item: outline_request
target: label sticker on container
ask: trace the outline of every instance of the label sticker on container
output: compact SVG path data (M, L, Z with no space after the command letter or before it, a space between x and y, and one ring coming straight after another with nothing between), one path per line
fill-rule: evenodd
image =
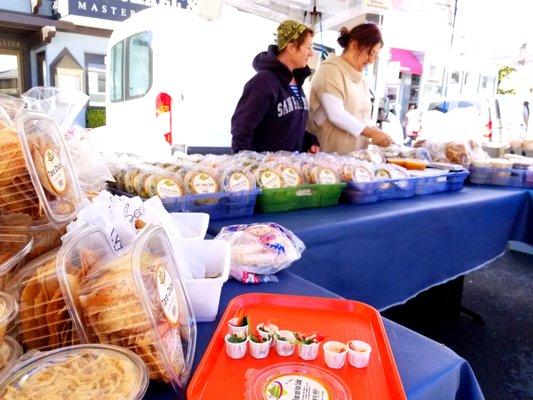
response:
M314 192L310 189L301 189L297 191L296 192L296 196L300 197L307 196L311 196L313 193Z
M385 169L378 169L376 172L376 177L381 178L390 179L391 177L391 175L389 171Z
M192 182L192 186L197 194L212 193L216 192L218 188L216 181L211 175L204 173L200 173L193 177Z
M178 305L178 301L174 285L171 276L163 266L158 266L156 270L156 277L158 292L163 311L170 324L174 325L178 325L179 310Z
M271 170L265 170L260 174L261 186L265 188L275 189L277 188L281 188L282 184L282 181L280 176L275 172Z
M233 172L230 176L228 185L230 189L230 191L234 192L235 191L244 191L251 190L251 184L248 178L244 173L240 172Z
M300 180L301 180L299 175L295 169L291 167L286 167L282 169L284 179L287 187L292 187L297 186L300 184Z
M156 185L156 191L157 195L161 198L167 198L178 197L182 196L182 191L179 185L173 180L168 178L165 178L158 181Z
M51 149L46 149L44 156L44 162L49 183L50 183L54 190L61 194L65 191L67 185L65 172L64 168L60 159L55 151Z
M321 184L333 184L337 183L337 179L335 174L331 169L327 168L324 168L320 170L318 179Z
M322 382L309 376L290 374L286 375L281 375L269 380L265 385L263 395L265 399L270 400L333 400L330 389Z
M360 167L355 167L354 171L355 173L355 179L353 179L357 182L368 182L372 181L372 178L369 171L366 168L358 166Z

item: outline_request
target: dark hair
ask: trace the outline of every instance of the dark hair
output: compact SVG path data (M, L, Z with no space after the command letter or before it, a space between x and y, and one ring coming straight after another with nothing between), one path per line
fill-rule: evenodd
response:
M347 49L352 40L356 42L359 49L370 52L377 44L384 45L381 33L379 28L376 24L370 23L365 23L355 27L349 31L346 27L342 28L337 42L343 49Z

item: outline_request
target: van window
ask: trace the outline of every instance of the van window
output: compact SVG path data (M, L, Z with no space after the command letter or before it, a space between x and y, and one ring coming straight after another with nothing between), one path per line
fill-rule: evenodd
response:
M144 96L150 88L152 83L152 51L151 46L152 36L151 32L141 32L129 38L128 43L128 58L127 62L128 68L128 93L127 98L130 99Z
M119 42L112 48L111 52L110 69L111 73L110 92L110 98L112 102L122 101L123 99L123 52L124 42Z

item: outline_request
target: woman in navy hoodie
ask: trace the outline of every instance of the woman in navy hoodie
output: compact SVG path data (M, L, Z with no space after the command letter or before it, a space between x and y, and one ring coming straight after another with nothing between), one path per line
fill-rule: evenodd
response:
M298 22L289 20L280 24L277 30L277 45L270 45L268 50L257 55L252 64L257 73L245 86L242 96L238 103L232 119L232 151L237 152L242 150L267 151L319 151L317 138L305 131L309 111L309 106L301 85L311 73L307 63L313 54L312 50L313 30Z

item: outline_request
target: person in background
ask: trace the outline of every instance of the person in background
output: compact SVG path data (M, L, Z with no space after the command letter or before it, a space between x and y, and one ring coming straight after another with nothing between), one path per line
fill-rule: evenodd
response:
M339 45L344 49L341 56L332 54L321 64L311 81L310 100L310 120L307 128L318 137L322 151L344 154L357 150L365 149L370 142L383 147L389 146L392 142L391 138L385 133L371 124L371 103L370 92L363 73L366 66L370 65L377 59L379 52L383 46L383 42L380 30L375 24L367 23L357 26L350 31L343 27L338 40Z
M411 103L408 110L405 115L405 130L406 140L408 144L416 140L421 127L421 117L420 112L415 103Z
M311 72L307 64L309 59L313 56L312 43L314 31L297 21L287 20L279 25L277 32L277 45L270 45L268 50L257 55L253 61L253 66L257 73L245 86L231 121L232 149L235 153L242 150L267 151L319 151L318 142L315 137L306 131L309 109L308 102L302 89L302 85Z

